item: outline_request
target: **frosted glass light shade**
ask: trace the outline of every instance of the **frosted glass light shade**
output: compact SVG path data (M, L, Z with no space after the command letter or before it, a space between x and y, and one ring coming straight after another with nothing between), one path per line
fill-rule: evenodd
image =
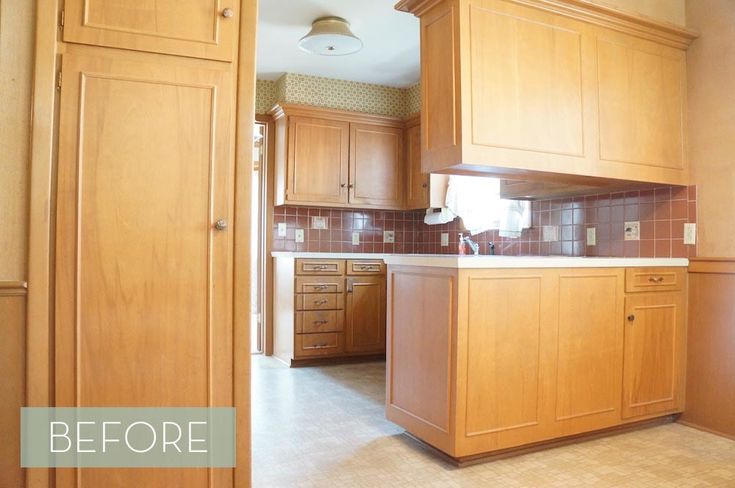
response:
M298 47L304 51L313 54L328 56L338 56L351 54L357 52L362 48L363 44L361 40L351 32L347 21L339 17L322 17L313 22L311 31L299 41Z

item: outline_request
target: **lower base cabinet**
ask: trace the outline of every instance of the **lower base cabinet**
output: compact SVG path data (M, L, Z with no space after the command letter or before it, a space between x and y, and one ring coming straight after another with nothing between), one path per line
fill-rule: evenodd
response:
M275 262L274 327L274 355L289 365L312 362L316 359L342 359L350 357L385 355L385 319L386 313L385 264L380 260L311 259L277 258Z
M654 269L650 288L641 291L636 288L640 269L606 268L534 269L449 269L409 266L391 266L388 279L388 354L387 417L412 434L457 459L461 459L584 433L678 412L683 409L683 362L685 326L685 268Z

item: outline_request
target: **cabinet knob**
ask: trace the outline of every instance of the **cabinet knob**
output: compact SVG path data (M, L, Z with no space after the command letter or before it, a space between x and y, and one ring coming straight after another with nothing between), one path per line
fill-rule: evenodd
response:
M348 188L354 188L354 184L350 184L349 183Z
M428 186L428 184L427 183L423 183L422 186L422 188L427 188Z
M222 11L222 16L225 18L230 18L234 16L234 10L230 8L224 8Z
M345 188L347 185L344 183L343 182L340 186L341 188Z
M635 319L635 315L631 314L627 316L627 320L630 322L633 322Z
M214 226L216 230L221 231L223 231L227 229L228 225L227 221L223 219L218 219L220 220L217 220Z

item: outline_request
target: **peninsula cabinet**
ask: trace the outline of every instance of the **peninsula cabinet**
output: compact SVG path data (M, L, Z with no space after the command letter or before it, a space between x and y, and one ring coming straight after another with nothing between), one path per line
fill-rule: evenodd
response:
M224 2L185 0L187 1L145 2L138 0L65 0L62 14L63 40L67 42L176 55L225 61L233 61L237 46L239 18L239 1Z
M368 259L335 259L276 257L274 267L274 356L291 366L349 358L380 357L385 355L386 301L385 266L382 260Z
M388 278L387 392L386 405L387 417L415 436L460 461L508 449L527 446L682 412L683 400L686 268L663 267L645 268L592 267L480 269L390 264Z
M295 105L278 105L271 112L276 121L275 178L275 204L392 209L402 209L404 205L404 180L405 164L403 122L401 118L381 116Z
M396 6L421 18L422 146L424 172L491 174L518 179L551 179L569 183L598 185L610 179L663 184L687 184L686 131L686 49L697 33L581 0L401 0Z

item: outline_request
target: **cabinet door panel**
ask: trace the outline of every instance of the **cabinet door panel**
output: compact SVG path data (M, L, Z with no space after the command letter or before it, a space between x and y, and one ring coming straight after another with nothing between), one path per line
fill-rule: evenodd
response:
M600 159L610 161L675 169L683 169L685 164L684 115L686 109L685 92L685 54L681 51L628 37L608 34L597 41L598 60Z
M350 138L350 204L381 208L401 208L403 203L403 176L404 168L403 145L403 129L363 124L352 124Z
M385 281L384 277L347 278L347 309L346 343L345 348L347 352L372 352L379 353L385 351Z
M407 193L406 198L406 208L411 209L423 209L429 207L429 175L423 172L421 166L421 139L420 126L416 125L407 129L405 134L406 154L406 160L407 168L406 175L407 179L406 184Z
M626 297L626 314L623 397L623 417L630 417L668 411L678 408L679 396L680 373L683 369L683 357L685 326L683 293L657 293L644 295Z
M612 269L599 271L562 274L559 279L558 350L556 411L556 422L568 422L570 430L589 430L619 422L622 375L622 341L623 279L622 270Z
M582 156L584 151L582 76L582 37L578 25L554 15L496 0L473 0L470 5L469 24L470 37L471 93L471 139L474 145L498 147L529 151Z
M150 63L108 56L64 54L62 67L65 81L61 95L59 135L56 271L55 394L57 407L117 406L145 407L232 406L232 234L213 230L213 221L232 216L233 156L231 126L232 89L229 72L190 68L175 58ZM199 487L232 486L232 470L182 469L59 470L57 484L61 488L74 486Z
M65 5L64 41L80 43L227 61L233 60L237 40L239 3L233 0L230 4L221 6L219 0L66 0ZM230 18L222 15L226 6L233 14Z
M289 121L288 166L288 179L286 191L286 201L293 203L347 203L347 196L349 145L349 123L315 118L292 116Z

